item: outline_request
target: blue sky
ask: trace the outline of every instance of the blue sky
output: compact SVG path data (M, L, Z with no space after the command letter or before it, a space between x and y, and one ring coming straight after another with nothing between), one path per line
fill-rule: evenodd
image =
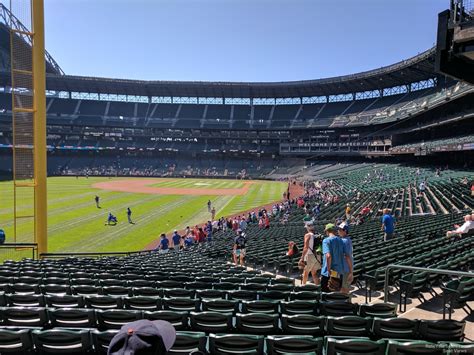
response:
M282 81L320 78L353 73L380 67L408 58L431 47L436 41L437 14L449 6L449 0L45 0L46 47L67 74L134 79L160 80L247 81Z

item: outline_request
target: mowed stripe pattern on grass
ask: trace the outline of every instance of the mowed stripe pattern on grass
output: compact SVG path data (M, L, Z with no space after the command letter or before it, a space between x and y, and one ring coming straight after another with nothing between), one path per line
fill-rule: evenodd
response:
M62 178L48 178L48 246L50 252L93 252L139 250L144 248L157 238L161 232L169 233L173 230L204 222L210 218L206 203L210 199L216 208L218 216L235 214L259 205L267 204L280 199L286 188L285 183L256 181L251 185L247 194L240 196L174 195L154 195L107 191L92 188L91 185L98 182L113 181L120 179L60 177ZM0 209L0 227L6 231L8 243L13 241L13 182L0 182L0 196L2 196L2 205ZM242 181L202 179L175 179L166 182L176 184L176 188L193 186L212 189L219 188L238 188L243 186ZM21 237L18 241L31 241L33 225L32 220L26 220L19 225L18 231ZM25 202L19 204L18 208L23 214L32 213L30 204L33 195L24 195ZM104 226L108 212L115 214L119 220L119 224L115 226ZM127 224L126 211L127 206L133 210L132 217L136 224ZM94 197L97 193L101 198L101 209L95 208ZM161 179L156 179L158 187Z

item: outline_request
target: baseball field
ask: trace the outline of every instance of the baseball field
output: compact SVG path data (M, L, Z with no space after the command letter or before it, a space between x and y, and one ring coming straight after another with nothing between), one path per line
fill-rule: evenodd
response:
M161 233L169 233L176 229L180 229L202 223L210 219L207 204L209 199L216 210L216 217L229 216L280 200L287 187L287 183L268 181L251 181L208 179L182 179L116 178L54 177L48 179L48 252L93 252L141 250L152 245ZM6 242L13 242L13 182L0 182L0 228L4 230L7 237ZM33 222L31 218L23 218L17 225L17 242L32 242ZM19 214L26 216L31 214L33 196L31 192L23 192L18 203L17 210ZM118 218L118 225L105 225L109 211ZM126 208L131 208L133 225L127 222ZM96 195L100 197L100 209L96 205L94 199Z

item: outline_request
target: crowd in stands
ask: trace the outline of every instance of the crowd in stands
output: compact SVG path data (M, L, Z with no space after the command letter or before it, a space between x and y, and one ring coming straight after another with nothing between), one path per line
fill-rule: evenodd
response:
M449 138L438 139L421 142L412 143L394 146L395 147L390 148L390 152L397 153L416 152L420 150L434 151L438 149L443 149L448 151L457 150L460 145L469 144L474 144L474 135L470 134L471 135L466 135Z
M365 288L369 301L373 290L380 290L380 279L386 265L393 263L447 269L472 270L474 240L470 234L473 224L473 215L465 216L464 223L446 236L446 231L460 218L465 206L472 210L474 200L469 193L471 175L467 172L404 167L369 165L348 174L348 167L338 166L325 176L294 183L301 185L302 192L273 205L226 218L217 216L215 207L208 203L209 222L167 235L162 233L155 251L124 258L104 258L97 260L67 259L53 262L42 261L42 267L66 267L94 278L94 285L72 286L73 292L102 292L99 296L90 294L55 296L54 302L83 302L83 306L74 310L59 308L33 311L48 314L54 324L74 324L72 313L88 312L88 336L98 344L100 339L114 348L126 329L140 332L141 326L151 326L142 319L168 320L176 330L175 338L165 347L173 353L190 353L198 348L203 353L219 353L219 349L228 349L222 353L236 353L242 350L258 354L273 354L273 337L285 334L286 353L299 353L301 349L291 345L297 340L308 350L309 343L318 355L332 346L331 336L344 335L349 343L356 341L350 337L361 335L367 337L363 342L377 343L380 351L373 352L367 346L360 353L384 354L391 343L385 339L391 332L386 332L382 337L375 335L376 319L386 317L389 329L393 322L404 322L395 332L411 339L436 341L450 339L461 340L466 321L433 322L431 326L442 330L436 340L418 330L406 335L412 325L421 330L421 324L427 321L397 318L396 305L391 303L360 304L352 300L351 290ZM422 181L425 196L433 189L439 189L440 196L448 194L459 212L443 211L428 215L398 215L388 199L378 201L387 184L396 184L418 190ZM445 278L427 273L398 273L393 274L390 282L397 282L400 300L415 297L403 285L421 284L432 288L447 281L457 283L449 286L457 290L472 290L470 280ZM160 345L159 329L154 329L147 341L157 338ZM6 307L5 311L23 314L24 310ZM375 317L365 312L375 312L377 306L384 310ZM302 285L295 285L295 278L302 276ZM6 324L13 325L14 316L5 319ZM455 328L460 335L446 335ZM341 334L334 330L341 327L347 330ZM259 336L260 343L248 343ZM34 324L22 318L23 325ZM268 271L290 277L270 275ZM331 322L341 321L334 329ZM9 301L14 295L4 295Z

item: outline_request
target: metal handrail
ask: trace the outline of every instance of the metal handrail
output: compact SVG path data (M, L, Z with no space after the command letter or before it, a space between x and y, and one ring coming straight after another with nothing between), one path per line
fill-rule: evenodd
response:
M83 257L88 256L92 257L111 256L128 256L142 254L148 254L155 251L153 250L141 250L139 251L117 252L74 252L52 253L44 253L40 254L40 259L49 258L54 258L75 257Z
M474 277L474 272L466 272L449 270L441 269L435 269L419 267L407 266L405 265L391 264L386 267L385 271L384 288L384 302L388 302L388 294L389 296L388 287L390 270L393 269L413 271L428 272L434 274L451 275L469 277Z

